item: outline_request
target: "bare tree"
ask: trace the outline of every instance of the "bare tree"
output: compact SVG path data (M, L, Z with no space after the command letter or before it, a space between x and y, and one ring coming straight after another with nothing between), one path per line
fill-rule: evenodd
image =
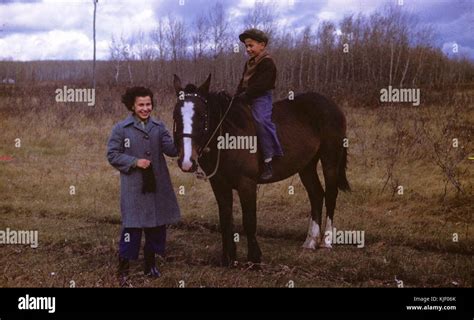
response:
M134 60L134 55L133 51L134 41L133 37L131 38L125 38L123 33L117 41L113 35L112 37L112 41L109 47L110 55L111 59L115 62L115 82L118 83L120 73L120 69L122 62L126 62L129 78L129 82L133 84L133 76L132 72L131 61Z
M133 39L135 53L138 59L144 61L153 60L155 57L156 52L153 49L147 36L142 30L141 30L131 36L131 39Z
M229 33L228 35L229 22L226 16L225 11L221 3L216 3L212 8L211 6L209 13L208 13L209 29L211 37L210 40L212 53L214 58L216 58L223 53L224 49L228 46L229 42Z
M160 19L156 28L150 33L150 37L151 39L154 43L158 52L157 55L160 61L166 59L167 55L167 50L166 45L167 45L165 25L163 19Z
M305 79L305 85L303 82L305 72L307 75L311 74L311 63L309 63L309 56L311 48L310 48L312 40L311 27L307 25L302 33L300 42L298 46L299 48L299 61L298 84L298 88L302 88L306 85L308 85L308 78Z
M110 59L114 62L114 79L116 84L118 83L120 72L122 57L122 51L121 42L117 41L113 35L112 38L111 43L109 46L110 55Z
M176 62L180 59L185 59L187 50L186 49L187 43L186 32L187 34L186 27L183 21L176 19L172 16L168 14L167 22L166 35L166 39L168 43L169 48L171 51L171 56L174 62Z
M331 22L323 21L320 26L318 33L318 41L319 47L321 51L322 57L322 62L325 61L324 72L324 80L323 82L325 86L330 80L330 75L332 59L332 52L335 48L335 33L336 29L334 24Z
M203 57L207 46L208 37L207 32L209 25L206 17L201 15L195 20L194 25L192 38L193 58L194 62Z
M277 3L273 2L263 3L265 2L258 2L256 1L252 10L249 11L247 15L244 19L245 28L256 28L260 29L266 33L271 39L275 33L276 27L276 20L277 16L276 13Z

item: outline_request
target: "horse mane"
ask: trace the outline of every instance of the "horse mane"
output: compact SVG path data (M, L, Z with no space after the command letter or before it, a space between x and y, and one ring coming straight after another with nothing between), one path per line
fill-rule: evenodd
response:
M209 92L207 96L204 97L207 99L207 103L211 116L211 126L216 125L219 120L219 114L224 113L227 109L230 103L232 97L226 90L222 90L217 92L213 91ZM225 122L227 125L240 127L242 128L247 126L249 121L245 115L246 113L250 114L250 111L246 109L245 105L238 99L234 99L232 107L226 118ZM184 89L184 92L189 93L199 93L199 89L193 84L187 84Z
M231 99L231 97L229 93L224 90L217 92L209 92L208 97L208 103L211 110L219 110L219 108L225 108L229 103Z
M244 114L250 112L242 103L242 101L238 99L234 99L231 109L229 113L226 118L226 123L232 126L245 127L249 124ZM208 95L208 104L210 109L214 115L219 115L219 110L223 113L226 111L231 101L232 97L229 93L224 90L217 92L210 92Z
M184 92L189 93L197 93L198 89L194 84L187 84L185 88L184 87Z

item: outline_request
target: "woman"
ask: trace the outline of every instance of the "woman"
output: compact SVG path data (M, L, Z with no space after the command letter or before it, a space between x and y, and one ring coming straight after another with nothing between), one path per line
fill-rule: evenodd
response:
M177 156L178 152L167 129L162 122L151 118L151 113L153 109L153 94L149 89L142 87L128 88L121 100L131 113L126 119L116 124L113 129L107 146L108 150L107 157L110 164L120 172L121 190L121 201L122 230L119 246L119 274L122 286L127 279L129 267L129 260L138 260L142 230L145 234L144 259L144 274L153 277L159 277L160 273L156 266L155 259L155 252L164 256L166 240L166 225L178 222L180 218L180 212L175 194L171 182L164 154L173 157Z

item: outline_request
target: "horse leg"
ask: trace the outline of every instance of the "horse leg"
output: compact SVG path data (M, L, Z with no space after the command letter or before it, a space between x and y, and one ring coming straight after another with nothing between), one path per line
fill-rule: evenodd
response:
M223 253L222 258L222 266L232 266L237 259L236 254L236 246L233 240L233 229L232 206L233 202L232 189L227 183L220 181L218 182L214 179L212 179L211 184L214 193L218 204L220 226L222 238Z
M321 158L325 183L325 201L327 217L325 229L324 243L322 247L328 248L332 248L333 230L334 225L333 224L334 213L336 205L336 201L338 194L338 180L339 166L342 156L342 147L337 150L335 145L332 149L328 148L325 152L322 153Z
M241 178L238 184L238 192L242 209L243 223L244 230L246 234L248 246L248 261L255 263L260 263L262 254L257 241L256 236L256 228L257 224L256 213L256 189L257 185L255 181L247 178Z
M322 217L322 210L324 194L324 191L321 185L317 172L317 163L319 159L318 155L314 158L299 172L300 178L307 192L311 206L311 216L309 219L309 224L307 237L303 245L303 248L312 249L317 249L320 239L320 229Z

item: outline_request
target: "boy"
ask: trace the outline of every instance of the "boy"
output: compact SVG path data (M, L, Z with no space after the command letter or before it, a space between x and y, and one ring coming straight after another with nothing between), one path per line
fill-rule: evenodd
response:
M252 114L255 121L258 139L262 148L264 163L264 168L260 178L262 180L269 180L273 177L272 164L272 160L274 156L283 156L283 152L276 132L276 128L271 118L273 105L272 104L272 95L271 90L275 88L276 74L277 70L274 62L266 50L268 42L268 38L266 34L260 30L256 29L249 29L239 35L240 42L244 42L249 59L245 65L243 75L237 90L236 96L251 104Z
M149 89L142 87L128 88L122 98L122 102L131 113L126 119L116 124L113 129L107 147L107 159L112 166L120 171L121 191L121 203L122 230L119 246L119 274L121 285L126 283L129 267L129 260L138 260L142 230L145 234L144 259L144 274L156 278L161 275L155 264L155 252L164 256L166 240L166 225L178 222L180 218L180 212L163 153L171 157L177 156L178 152L163 122L151 118L151 113L153 109L153 94Z

